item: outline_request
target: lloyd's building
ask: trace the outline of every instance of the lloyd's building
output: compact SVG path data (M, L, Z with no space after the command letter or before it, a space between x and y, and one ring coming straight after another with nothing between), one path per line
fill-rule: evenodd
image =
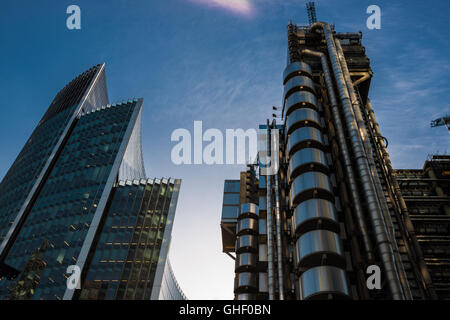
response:
M141 146L141 118L143 99L134 99L112 104L108 101L104 64L99 64L79 75L58 93L0 184L0 299L185 299L167 260L180 185L180 179L147 179L144 169ZM78 281L78 288L66 284L74 275Z
M362 33L337 32L327 23L311 21L309 25L289 24L287 28L288 57L281 83L284 87L281 121L269 120L259 128L266 133L266 139L261 139L262 151L278 163L277 170L267 173L268 162L263 159L252 165L238 179L225 181L221 224L222 234L222 250L235 260L235 274L234 293L237 300L269 299L276 300L350 299L357 300L407 300L450 299L450 251L449 247L450 219L450 157L436 155L426 162L423 170L394 170L387 151L386 138L382 135L369 98L372 70L362 40ZM376 273L379 277L379 284L367 285L369 276Z

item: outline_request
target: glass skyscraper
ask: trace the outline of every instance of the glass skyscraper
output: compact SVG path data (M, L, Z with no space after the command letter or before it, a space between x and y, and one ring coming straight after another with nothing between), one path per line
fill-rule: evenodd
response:
M109 104L106 86L105 65L101 64L90 69L77 77L58 93L22 150L0 184L0 299L143 299L184 298L167 261L172 227L181 180L176 179L147 179L144 170L141 143L141 114L143 99L134 99L114 104ZM74 275L67 271L69 266L77 266L80 288L75 290L67 287L68 279ZM177 291L167 295L167 290Z

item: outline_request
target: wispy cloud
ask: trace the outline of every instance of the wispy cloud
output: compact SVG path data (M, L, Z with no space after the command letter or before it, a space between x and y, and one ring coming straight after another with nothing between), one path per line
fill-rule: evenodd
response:
M398 56L391 58L393 63L383 66L380 70L379 76L374 78L377 92L372 100L376 114L384 135L388 137L390 144L390 151L395 167L420 167L428 153L448 152L448 137L443 130L431 129L429 125L430 121L450 110L450 105L445 98L449 95L447 89L449 82L446 76L450 70L450 65L447 59L438 51L423 47L413 42L407 43Z
M246 16L251 16L254 11L254 7L250 0L191 0L189 1L215 8L222 9L241 15Z
M218 64L216 56L206 56L199 62L196 51L185 53L185 64L180 67L179 89L187 93L180 97L166 97L166 101L159 101L164 106L157 116L163 119L171 118L174 125L186 125L186 121L203 120L206 124L220 128L228 128L251 127L256 126L267 117L271 115L270 106L280 104L282 91L281 72L284 66L284 48L277 50L264 50L271 39L267 34L263 36L257 36L250 40L237 42L224 49ZM268 64L267 60L273 62Z

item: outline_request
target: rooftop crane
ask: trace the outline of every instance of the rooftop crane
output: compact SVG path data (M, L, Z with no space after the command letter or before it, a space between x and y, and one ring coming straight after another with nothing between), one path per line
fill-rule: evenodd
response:
M432 128L435 127L446 126L450 135L450 114L449 116L448 114L444 116L435 120L431 121L430 125Z
M317 18L316 14L315 3L311 1L312 2L307 2L306 5L308 16L310 26L316 22L317 22Z

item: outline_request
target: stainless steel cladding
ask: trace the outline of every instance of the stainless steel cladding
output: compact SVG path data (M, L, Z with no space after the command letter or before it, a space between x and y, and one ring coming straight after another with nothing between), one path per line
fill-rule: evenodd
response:
M302 201L317 197L326 199L331 200L333 199L333 193L332 186L329 179L327 175L321 172L307 172L300 175L293 180L291 185L290 194L290 204L291 208L295 208L295 206L302 202Z
M298 266L300 268L310 268L322 265L322 264L331 265L342 268L345 267L345 258L338 234L334 232L326 230L314 230L301 235L296 244L296 250Z
M238 221L237 226L237 235L246 234L258 234L258 227L259 222L258 219L252 218L243 218Z
M257 263L257 255L253 253L243 253L237 255L236 258L235 268L235 272L254 271L255 271Z
M320 118L318 112L312 109L308 108L300 108L302 109L297 109L290 113L286 121L286 132L288 135L297 128L305 126L312 126L320 129L321 125L320 122Z
M258 217L259 213L259 209L257 205L253 203L245 203L241 205L240 212L240 216L238 217L247 216L253 216Z
M313 93L315 92L313 80L309 77L303 76L296 76L294 77L289 79L286 83L284 89L284 95L283 93L284 98L287 98L287 96L294 92L303 90L305 91L309 91Z
M335 126L341 154L344 165L344 171L349 185L351 201L357 218L356 220L362 236L364 245L369 263L373 262L373 253L372 246L367 227L361 203L360 203L356 178L352 168L351 155L346 141L344 128L340 117L338 104L332 79L330 70L328 66L328 62L327 57L324 53L305 49L301 51L303 55L315 57L320 59L331 105L331 110L333 121Z
M358 127L347 87L336 49L334 39L333 32L328 23L317 22L310 27L312 32L318 29L322 29L327 46L331 64L334 76L338 90L345 122L349 133L349 140L353 153L361 182L362 189L374 230L374 233L379 254L381 258L387 278L387 282L394 300L402 300L405 298L398 271L395 264L392 244L390 243L387 229L382 210L379 203L376 192L376 188L372 180L371 174L367 157L361 138L361 132Z
M306 232L320 228L323 229L338 232L339 230L339 222L338 222L336 210L333 203L327 200L315 198L307 200L299 204L295 209L292 218L294 230L297 236Z
M297 129L290 134L288 140L287 144L287 148L289 155L292 155L293 153L301 148L314 147L320 148L324 148L324 142L320 130L310 127L302 127Z
M345 272L341 269L331 266L321 266L312 268L304 272L301 276L299 281L300 293L300 300L329 299L331 298L336 299L349 299L350 294L346 279Z
M316 96L312 93L308 91L299 91L293 93L289 95L284 104L285 115L287 116L296 109L301 108L311 108L315 110L319 110L317 101Z
M257 285L258 275L257 273L245 272L241 273L237 273L235 279L235 293L256 293L258 289Z
M243 293L241 294L237 294L236 296L236 300L246 301L251 300L256 300L256 295L254 294Z
M289 181L294 178L303 173L307 171L321 171L325 173L328 172L328 169L326 161L325 153L321 150L314 148L305 148L295 152L289 160L288 175Z
M253 235L242 235L237 237L236 244L236 251L237 253L249 251L250 252L257 252L258 247L257 244L257 236Z
M286 83L289 78L296 75L300 74L301 75L306 75L310 76L312 75L312 71L310 66L302 61L298 62L295 62L288 65L285 69L283 73L283 83Z

